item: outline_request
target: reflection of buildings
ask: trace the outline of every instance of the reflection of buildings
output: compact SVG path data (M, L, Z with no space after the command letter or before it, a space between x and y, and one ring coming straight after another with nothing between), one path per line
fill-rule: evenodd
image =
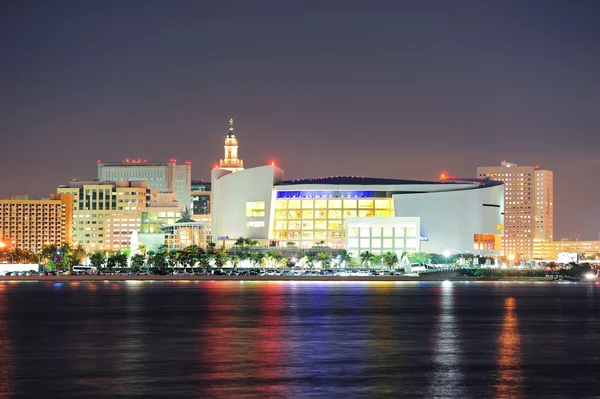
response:
M553 172L546 170L542 170L535 166L519 166L513 163L504 162L498 167L477 167L477 174L479 178L488 178L499 181L503 181L505 186L503 251L505 255L512 254L523 259L533 259L533 242L552 241L553 237Z
M212 233L214 237L226 237L230 240L240 237L252 238L276 246L296 245L305 248L323 244L336 248L348 248L355 252L369 250L376 254L386 251L401 251L441 253L446 250L471 251L476 247L483 256L500 254L496 246L503 222L503 183L472 179L435 182L349 177L334 177L283 181L283 170L273 165L248 169L234 173L216 167L212 172Z
M154 189L160 193L164 193L171 192L176 194L178 201L184 204L184 206L191 206L190 194L191 190L191 162L187 161L182 165L178 164L173 159L168 162L162 163L148 162L144 160L132 160L128 159L123 162L108 163L104 162L98 162L98 180L103 181L145 181L150 189Z
M40 251L44 245L59 245L63 242L71 242L72 228L72 210L73 196L69 194L52 194L51 199L37 200L31 200L27 197L23 198L15 198L7 200L0 200L0 239L6 246L36 252Z
M558 254L562 252L578 253L581 256L587 258L594 258L600 255L600 241L570 241L563 240L559 241L555 241L533 242L533 256L535 259L554 260L558 259Z
M145 208L153 193L148 187L147 182L101 182L97 181L87 182L74 180L67 185L60 186L57 190L58 194L71 194L74 198L72 202L73 222L73 244L81 244L89 252L96 250L118 250L129 247L132 233L140 230L141 209Z
M520 371L520 335L518 329L518 321L516 313L516 303L514 298L510 297L505 299L505 310L501 333L498 342L498 361L499 375L496 384L498 394L497 396L503 398L511 398L522 397L522 377Z

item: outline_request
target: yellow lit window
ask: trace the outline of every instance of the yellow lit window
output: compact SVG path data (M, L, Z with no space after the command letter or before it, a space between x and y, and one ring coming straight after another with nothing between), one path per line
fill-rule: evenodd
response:
M339 240L343 239L343 233L340 231L330 231L328 234L329 239L332 240Z
M302 229L305 230L313 230L314 226L313 221L302 221Z
M256 202L246 202L246 217L264 217L265 213L265 202L263 201L258 201Z
M414 227L407 227L406 230L406 236L409 237L415 237L416 235L416 228ZM407 245L408 247L408 244Z
M362 209L372 209L373 207L373 200L359 200L359 208Z
M328 221L328 229L331 230L341 230L342 226L342 222L340 221Z
M301 211L290 211L292 210L288 211L288 218L291 219L300 219L301 215Z
M315 221L315 229L320 230L326 230L327 228L327 222L323 220L324 221Z
M301 226L301 225L300 221L289 221L288 224L288 229L291 230L299 230Z
M314 234L313 233L312 231L303 231L302 234L302 239L304 240L308 240L313 239Z
M277 210L275 213L275 217L278 219L287 219L287 211L283 210Z
M339 209L342 208L342 200L336 199L332 199L330 200L329 201L329 208Z
M312 200L303 200L302 203L302 208L307 209L313 209L314 205L314 201Z
M358 212L358 216L361 217L373 217L373 211L371 210L361 210Z
M319 211L315 211L315 219L326 219L327 217L327 211L323 210L317 210Z
M301 205L301 201L299 200L289 200L288 203L288 209L300 209Z
M375 200L375 208L382 209L389 209L390 207L390 201L386 199L384 200Z
M357 211L355 210L344 210L344 218L349 217L356 217L357 215Z
M342 211L338 210L330 210L328 214L328 218L331 219L341 219L342 213Z
M280 240L284 240L288 238L288 232L286 231L280 231L276 232L276 239Z
M316 231L314 234L315 239L320 240L326 240L327 238L327 232L325 231Z
M289 201L280 199L276 201L276 209L287 209L288 202Z
M356 227L352 227L348 229L349 238L350 237L358 237L359 233L359 229Z
M377 209L375 212L376 217L388 217L390 215L390 211L388 210L383 210Z
M313 219L313 217L314 211L310 210L303 210L302 213L302 218L305 219Z
M288 234L288 238L291 239L300 239L300 232L298 231L289 231Z
M314 204L316 209L326 209L327 207L327 200L315 200L315 202Z
M343 200L344 208L356 209L357 207L357 200Z
M286 230L287 228L288 223L284 221L277 221L276 224L276 230Z

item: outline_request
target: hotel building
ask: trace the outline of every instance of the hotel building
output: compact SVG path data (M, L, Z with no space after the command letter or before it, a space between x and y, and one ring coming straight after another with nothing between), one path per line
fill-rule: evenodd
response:
M558 254L563 252L572 253L578 253L581 258L595 258L600 256L600 241L596 240L592 241L572 241L563 240L559 241L544 241L534 242L533 247L533 258L539 260L558 260Z
M98 250L118 250L130 247L130 240L134 231L139 232L141 227L141 212L151 200L153 191L149 189L147 182L105 182L97 181L87 182L73 181L68 185L59 186L57 194L72 194L72 212L73 216L72 229L72 236L73 244L81 244L89 253Z
M505 256L512 254L518 259L530 260L534 258L534 242L553 241L553 175L552 171L541 169L537 166L520 166L514 163L502 162L500 166L477 167L477 176L481 178L504 182L505 191L504 196L504 234L502 243Z
M128 159L123 162L112 163L98 162L98 180L111 182L118 181L144 181L148 183L148 188L155 190L160 193L166 193L171 192L177 194L177 200L187 207L191 207L191 162L187 161L183 164L177 164L176 160L172 159L168 162L164 163L155 163L144 160L134 160Z
M72 237L72 208L73 196L68 194L56 195L52 194L50 199L35 200L25 199L18 199L0 200L0 241L4 242L8 247L36 252L41 251L44 245L60 245L64 242L71 243Z
M332 177L284 181L282 170L276 166L270 165L235 172L216 168L212 172L212 236L216 239L230 242L240 237L255 239L270 246L283 247L290 245L306 248L324 245L334 248L344 248L356 255L367 250L377 254L391 250L399 254L405 251L437 253L450 252L486 255L500 255L500 237L502 233L504 205L504 183L479 179L469 179L435 182L353 177Z

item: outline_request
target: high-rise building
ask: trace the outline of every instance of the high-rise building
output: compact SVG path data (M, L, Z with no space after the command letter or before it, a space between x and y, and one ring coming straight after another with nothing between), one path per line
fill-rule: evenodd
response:
M224 151L225 155L224 159L221 159L219 163L219 168L221 169L228 170L234 172L240 171L244 169L243 160L238 158L238 142L234 132L233 123L233 117L229 122L230 124L229 131L226 137L225 142Z
M72 208L73 196L68 194L60 195L52 194L51 199L33 200L12 198L8 200L0 200L0 240L10 247L35 252L41 251L44 245L60 245L64 242L71 243L72 225Z
M200 180L192 180L192 192L191 192L193 216L194 220L205 218L207 219L203 221L209 221L211 212L211 183Z
M500 166L477 167L477 175L481 178L487 178L504 182L505 190L503 251L506 256L513 255L517 258L528 260L533 258L533 242L553 241L553 171L543 170L536 166L520 166L516 164L503 161Z
M139 232L141 227L141 213L151 199L154 190L149 190L147 182L127 182L123 181L115 182L101 182L97 181L87 182L73 181L68 185L59 186L57 190L58 194L72 194L72 207L73 217L72 228L73 232L72 239L74 244L81 244L89 252L96 250L118 250L130 247L130 240L134 231Z
M125 161L114 163L98 162L98 180L111 182L118 181L144 181L148 183L148 188L155 190L161 193L166 193L171 192L177 194L177 200L187 207L191 207L191 162L187 161L183 164L177 164L176 160L172 159L168 162L162 163L154 163L139 159L135 160L127 159Z

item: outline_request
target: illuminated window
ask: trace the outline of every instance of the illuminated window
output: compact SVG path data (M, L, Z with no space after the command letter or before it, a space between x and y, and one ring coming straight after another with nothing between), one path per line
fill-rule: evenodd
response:
M315 202L314 204L316 209L326 209L327 207L327 200L315 200Z
M303 200L302 203L302 207L305 209L313 209L314 205L314 204L313 200Z
M342 215L342 211L338 210L330 210L328 214L329 219L341 219Z
M388 210L379 210L379 209L375 211L375 216L378 217L386 217L390 216L390 211Z
M360 237L370 237L370 228L368 227L361 227L360 230Z
M314 225L316 230L326 230L327 228L327 222L325 221L315 221L315 223Z
M313 231L303 231L302 234L302 239L305 240L309 239L313 239L314 236Z
M381 248L381 239L372 239L371 242L371 246L374 248Z
M373 210L359 210L358 212L358 216L361 217L373 217Z
M313 219L314 211L310 210L303 210L302 213L302 218L305 219Z
M276 230L286 230L287 228L288 223L285 221L277 221L276 224Z
M409 250L416 250L417 244L417 243L416 239L406 239L406 249Z
M313 230L314 228L313 221L302 221L302 229L305 230Z
M396 227L395 230L395 237L404 237L405 235L405 229L401 227Z
M386 237L393 237L393 227L384 227L382 230L383 236Z
M288 229L291 230L300 230L301 225L300 221L289 221L288 224Z
M264 217L265 215L265 202L263 201L258 201L256 202L246 202L246 217Z
M248 222L246 223L246 227L250 228L254 228L265 227L265 222L263 221L259 221L261 222Z
M361 238L360 241L360 247L363 248L370 248L370 239L366 238Z
M382 231L380 227L373 227L371 230L371 236L374 237L381 237L381 235Z
M339 240L343 239L343 233L340 231L329 231L328 236L330 240Z
M416 237L416 228L414 227L407 227L406 230L406 236L409 237Z
M316 240L326 240L327 238L327 232L325 231L315 231L314 236Z
M342 222L340 221L328 221L328 229L331 230L341 230L342 226Z
M281 200L281 199L276 201L276 208L279 209L287 209L287 205L288 201L286 200Z
M383 239L383 247L390 250L393 249L393 239Z
M382 209L390 209L390 200L384 199L386 200L375 200L375 208Z
M290 211L292 210L288 211L288 219L300 219L301 215L301 211Z
M336 199L332 199L330 200L329 201L329 208L338 209L342 208L342 200Z
M344 218L349 217L356 217L357 215L357 211L355 210L344 210Z
M300 209L301 207L301 201L299 200L289 200L288 203L288 209Z
M356 209L357 207L357 200L344 200L343 202L344 208Z
M359 206L357 206L361 209L372 209L373 207L373 200L359 200Z
M323 210L317 210L319 211L315 211L315 219L326 219L327 217L327 211Z
M348 246L351 248L355 248L359 246L358 243L359 245L358 239L354 238L349 238L348 241Z
M289 231L288 234L288 238L291 239L300 239L300 232L298 231Z
M359 229L356 227L350 227L348 230L349 237L358 237L359 235Z

